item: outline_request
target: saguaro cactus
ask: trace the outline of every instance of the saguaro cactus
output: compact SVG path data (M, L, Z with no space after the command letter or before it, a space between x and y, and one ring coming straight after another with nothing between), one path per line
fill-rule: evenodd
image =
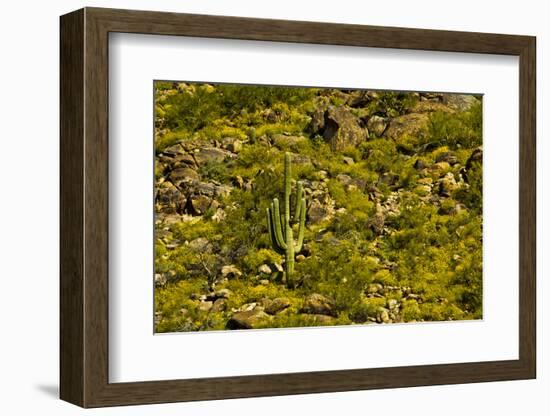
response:
M278 198L274 198L270 205L266 210L268 228L273 248L279 253L285 255L285 275L288 288L294 288L293 273L295 260L294 256L301 251L303 244L305 224L305 216L306 206L301 182L297 184L297 191L295 199L295 206L294 215L291 215L290 206L291 180L291 158L290 153L285 152L284 177L284 215L281 217ZM293 227L292 226L298 224L298 239L294 242Z

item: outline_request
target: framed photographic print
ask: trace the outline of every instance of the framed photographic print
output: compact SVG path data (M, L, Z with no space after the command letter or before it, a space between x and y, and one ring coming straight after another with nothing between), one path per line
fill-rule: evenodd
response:
M61 399L85 407L91 407L356 390L535 378L536 372L535 293L535 37L90 8L61 16Z

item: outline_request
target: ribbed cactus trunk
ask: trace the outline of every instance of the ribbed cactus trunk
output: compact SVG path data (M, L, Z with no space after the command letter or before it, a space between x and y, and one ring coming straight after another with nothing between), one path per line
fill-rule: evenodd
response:
M284 170L284 217L281 218L278 199L275 197L267 210L267 216L268 228L273 248L279 253L285 255L285 275L288 288L294 288L293 272L294 270L295 254L301 251L303 243L305 224L305 215L306 207L303 192L302 184L298 183L297 188L296 203L294 215L292 217L290 207L291 179L291 156L289 152L285 153ZM293 226L298 222L298 240L294 243Z
M287 248L285 252L285 259L287 283L290 286L294 267L294 247L293 232L291 224L290 202L291 180L291 165L290 154L285 152L284 179L284 191L285 209L284 213L285 217L284 223L286 228L285 235Z

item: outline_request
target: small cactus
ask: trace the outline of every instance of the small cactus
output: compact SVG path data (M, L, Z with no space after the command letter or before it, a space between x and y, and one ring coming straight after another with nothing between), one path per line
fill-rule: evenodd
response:
M295 259L295 255L301 251L303 244L305 224L306 204L303 194L303 188L300 182L297 185L297 192L295 200L295 206L294 215L291 217L290 206L291 178L291 153L285 152L284 177L284 216L281 217L278 198L274 198L270 205L266 210L267 216L267 224L273 248L277 253L285 255L285 275L288 288L294 288L293 274ZM292 226L298 223L298 237L295 243Z

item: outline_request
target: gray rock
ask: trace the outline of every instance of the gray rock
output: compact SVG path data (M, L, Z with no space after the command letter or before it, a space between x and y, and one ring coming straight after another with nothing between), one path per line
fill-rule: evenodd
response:
M177 185L184 181L188 182L193 181L199 181L199 174L194 170L188 167L180 167L175 169L170 173L169 178L172 182Z
M213 201L209 196L203 195L191 195L188 199L186 209L191 215L203 215L210 206L212 205Z
M178 155L186 154L186 152L184 148L178 143L178 144L173 145L166 148L162 151L162 154L171 157Z
M225 150L213 147L204 147L194 154L195 160L198 165L202 166L209 163L216 162L222 162L227 157L231 157L232 155L231 153Z

